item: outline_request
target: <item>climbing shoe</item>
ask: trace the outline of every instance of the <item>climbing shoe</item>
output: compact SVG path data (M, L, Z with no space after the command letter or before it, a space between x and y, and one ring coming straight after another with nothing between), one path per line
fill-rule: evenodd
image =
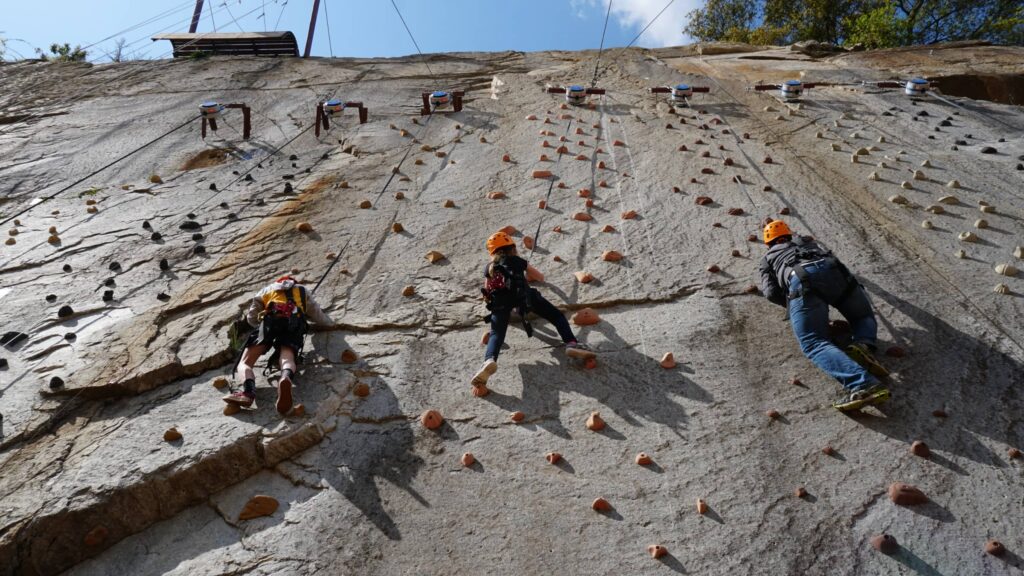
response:
M254 404L255 398L255 394L242 391L238 391L223 397L224 401L229 404L234 404L244 408L249 408Z
M597 355L585 345L578 342L570 342L565 345L566 354L571 358L586 359L595 357Z
M877 361L866 345L861 343L849 344L845 349L846 354L857 363L867 370L871 374L877 377L885 377L889 375L889 371Z
M291 379L292 375L292 371L288 369L283 369L278 384L278 395L276 404L276 408L279 413L283 415L287 415L291 411L293 402L292 397L292 388L293 384Z
M472 380L472 385L479 387L486 386L489 377L495 373L497 369L497 364L495 360L488 358L478 372L474 376Z
M843 412L858 410L864 406L880 404L888 400L891 396L889 389L879 383L847 393L831 405L832 407Z

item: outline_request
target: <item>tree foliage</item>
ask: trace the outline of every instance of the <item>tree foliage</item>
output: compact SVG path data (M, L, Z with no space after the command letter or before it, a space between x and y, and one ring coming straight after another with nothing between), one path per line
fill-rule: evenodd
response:
M1024 44L1024 3L1019 0L707 0L705 6L691 12L684 32L700 40L732 41L756 44L785 44L805 40L847 44L862 43L870 47L886 47L960 40L982 39L1001 44Z
M87 52L78 45L72 48L69 43L60 44L58 43L52 43L48 54L37 48L36 51L40 58L45 61L66 62L81 62L86 60Z

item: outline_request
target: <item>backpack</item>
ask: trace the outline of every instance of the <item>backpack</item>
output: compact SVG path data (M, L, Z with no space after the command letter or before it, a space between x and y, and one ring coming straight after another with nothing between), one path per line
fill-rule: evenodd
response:
M502 258L488 267L491 273L485 276L485 285L482 291L488 302L488 310L511 308L520 308L523 313L528 307L528 285L525 275L525 267L507 258Z

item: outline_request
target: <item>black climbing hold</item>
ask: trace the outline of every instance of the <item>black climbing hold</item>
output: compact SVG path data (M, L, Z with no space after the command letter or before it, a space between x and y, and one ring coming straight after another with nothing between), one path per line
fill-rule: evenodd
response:
M162 270L169 270L170 267L167 259L161 259L159 263L159 268Z
M144 221L142 225L143 228L148 230L152 228L150 222L147 220L148 221Z
M263 167L262 163L258 163L257 166L258 168L262 169Z
M205 254L206 250L204 246L202 245L198 245L194 247L194 253L197 254Z
M293 193L293 187L291 183L290 182L286 182L284 189L284 193L288 194L289 193Z
M289 156L289 160L292 161L296 161L298 158L298 156L294 154L293 154Z
M191 237L193 241L198 241L203 240L204 236L200 233L194 233Z
M294 175L290 174L286 174L281 177L285 180L292 180L294 179Z
M65 334L64 337L65 340L70 342L74 341L78 338L77 337L75 333L70 333Z
M956 146L957 145L968 145L968 143L964 140L959 139L955 141Z
M14 331L4 333L0 340L0 345L9 346L14 346L21 342L29 337L28 334Z
M960 114L960 112L958 111L954 111L953 114L957 116L961 115Z
M324 153L321 158L321 159L325 160L329 158L329 153Z
M298 168L297 163L292 162L294 163L292 163L292 168Z
M261 198L256 200L256 205L259 206L263 206L265 205L265 201Z
M934 135L930 135L929 134L928 139L932 139L933 141L935 139Z
M121 266L117 261L110 263L109 268L110 270L115 272L121 270Z
M239 172L236 170L237 171L232 171L232 174L237 176L238 174L239 176Z
M114 291L112 290L106 290L103 292L102 299L105 303L106 302L112 301L114 297Z
M1006 141L1005 138L999 138L998 141L1000 143L1004 143Z
M59 318L64 318L74 315L74 310L68 305L64 305L59 309L57 314Z
M948 120L944 120L939 123L939 126L946 127L948 127L952 125L952 123Z
M307 173L311 173L311 168L308 168L303 172Z
M167 294L162 292L157 295L157 299L163 301L169 301L171 297Z
M66 264L62 267L63 271L67 273L72 271L72 267L70 265Z
M56 390L64 387L64 381L59 377L55 376L50 379L49 384L49 389Z
M1016 166L1016 170L1024 170L1024 164L1020 163L1019 162Z
M950 150L955 151L959 150L958 146L954 145L953 144L950 148Z
M179 228L183 230L196 230L201 228L201 225L199 223L192 220L189 220L182 223Z
M911 120L916 122L917 120L917 118L915 117L911 117Z
M996 148L990 146L986 146L981 148L980 152L983 154L996 154L997 152Z
M1024 154L1017 156L1017 160L1022 161L1024 161Z
M8 366L8 360L5 358L0 358L0 369L6 369ZM2 420L2 415L0 415L0 420Z
M58 297L54 294L50 294L45 297L46 301L51 303L56 301Z
M893 114L892 113L888 111L885 111L880 114L883 116L893 116Z
M973 134L965 134L965 136L964 137L968 139L974 139Z
M116 283L114 278L109 278L105 280L104 285L108 287L113 287L117 284Z
M151 240L155 241L159 241L163 239L161 233L157 232L153 232L151 235Z
M233 213L228 213L227 218L230 220L234 220L238 218L237 214L232 212Z
M929 116L929 114L926 110L922 110L917 113L917 116L925 117Z
M246 174L245 178L244 179L249 182L255 181L254 180L251 174Z
M192 213L188 213L187 216L188 219L193 220L196 218L196 214Z
M221 202L220 205L221 208L225 208L225 209L229 207L229 204L226 202Z
M940 131L939 127L934 127L933 131L937 132L941 132Z
M210 183L209 188L211 190L215 191L217 190L217 186L216 183Z

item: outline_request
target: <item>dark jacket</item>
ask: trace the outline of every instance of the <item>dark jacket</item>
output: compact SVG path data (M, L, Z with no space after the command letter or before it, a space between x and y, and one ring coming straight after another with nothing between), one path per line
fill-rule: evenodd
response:
M789 278L793 265L799 263L804 263L827 256L831 253L809 236L801 236L803 245L799 246L792 242L782 242L772 245L761 261L759 267L761 291L768 300L783 307L787 306L787 297L789 290ZM802 259L798 258L798 252L802 252L806 256Z

